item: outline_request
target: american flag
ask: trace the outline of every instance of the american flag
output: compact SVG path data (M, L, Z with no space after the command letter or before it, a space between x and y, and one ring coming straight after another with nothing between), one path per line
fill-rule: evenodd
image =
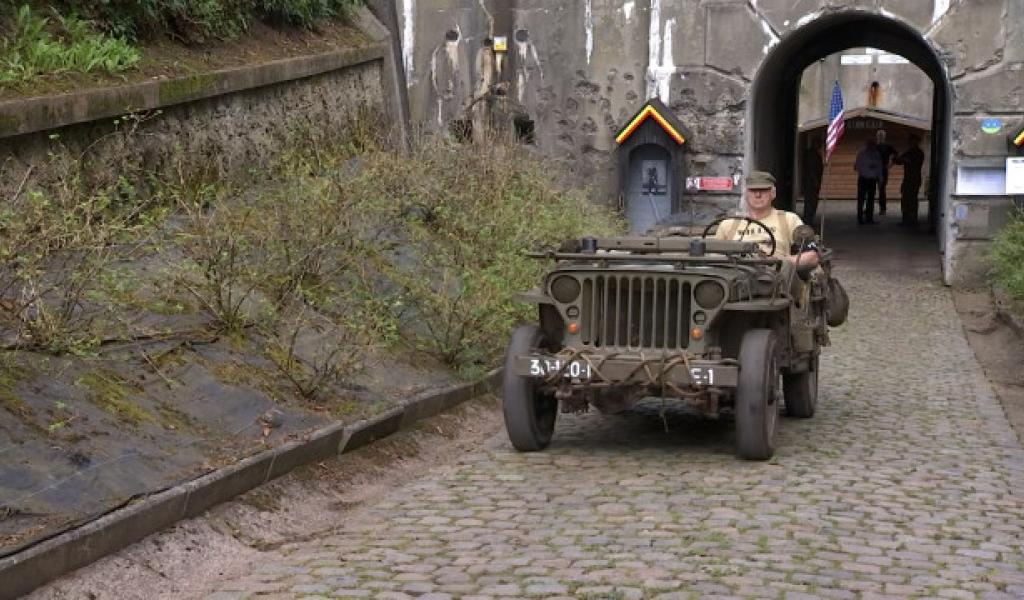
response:
M842 136L845 130L844 120L843 115L844 111L842 95L838 81L836 81L833 88L829 110L829 119L827 131L825 163L827 162Z

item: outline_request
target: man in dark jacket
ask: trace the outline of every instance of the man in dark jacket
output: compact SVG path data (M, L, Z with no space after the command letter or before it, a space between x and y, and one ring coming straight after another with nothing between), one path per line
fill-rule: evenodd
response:
M875 139L869 138L865 140L865 145L858 153L855 160L854 169L858 173L857 188L857 219L859 224L868 223L875 223L873 218L874 212L874 196L882 171L881 158L877 150Z
M896 149L892 146L886 143L886 131L880 128L876 133L876 148L881 159L882 169L881 177L878 182L878 195L879 215L886 215L886 187L888 182L889 168L893 158L897 153Z
M902 226L915 227L918 221L918 196L922 182L922 168L925 157L923 151L919 148L920 137L911 133L908 138L909 148L895 159L894 164L903 165L904 173L901 188L901 198Z

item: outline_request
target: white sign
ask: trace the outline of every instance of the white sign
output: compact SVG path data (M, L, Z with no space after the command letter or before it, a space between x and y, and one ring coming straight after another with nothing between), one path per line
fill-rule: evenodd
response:
M878 56L878 64L908 64L910 61L902 56L890 54L883 54Z
M1005 193L1008 195L1024 195L1024 157L1007 157L1006 163Z
M841 65L864 65L872 63L872 55L841 55Z
M1005 194L1006 184L1005 178L1006 172L1002 167L972 167L959 166L957 170L956 191L957 195L982 195L993 196Z

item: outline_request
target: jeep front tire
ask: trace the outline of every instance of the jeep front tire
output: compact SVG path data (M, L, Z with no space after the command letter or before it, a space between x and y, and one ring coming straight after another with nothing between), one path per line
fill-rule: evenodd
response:
M751 460L766 460L772 457L774 452L774 437L778 418L777 387L780 374L776 352L777 343L775 333L767 329L755 329L747 332L742 339L739 354L740 371L735 400L736 450L739 458Z
M542 347L544 338L541 329L534 325L521 325L513 331L507 348L502 386L504 419L508 436L516 450L526 452L543 450L549 445L554 429L558 411L558 401L553 395L544 393L538 390L534 379L515 375L514 370L515 356L527 355Z

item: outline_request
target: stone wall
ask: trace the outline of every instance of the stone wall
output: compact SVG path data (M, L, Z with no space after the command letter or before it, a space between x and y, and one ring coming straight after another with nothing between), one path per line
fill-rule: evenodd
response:
M853 64L841 65L841 54L836 54L815 62L806 69L801 82L799 120L801 124L807 121L826 118L833 85L837 79L843 91L847 108L868 106L870 86L874 82L879 83L876 107L881 109L930 121L932 117L932 108L933 83L921 69L910 63L886 63L899 57L888 53L873 53L869 49L859 48L842 54L873 61L869 64Z
M342 134L346 126L363 112L393 116L401 114L392 90L394 71L387 68L393 51L388 32L366 11L361 12L360 26L372 41L364 46L322 55L288 59L167 80L159 80L57 96L29 98L0 103L0 192L5 198L18 189L46 188L58 178L60 166L52 162L84 155L89 162L88 177L105 182L117 178L119 171L138 170L167 175L172 168L201 169L211 174L228 176L265 167L290 139L300 139L311 131L321 135Z
M614 202L620 186L616 180L614 134L648 97L659 96L691 131L685 149L685 175L731 175L762 161L773 149L757 147L755 111L751 99L769 58L788 42L806 39L805 54L820 53L810 61L847 48L891 44L914 49L919 60L932 59L938 91L949 94L944 114L934 115L947 130L937 149L951 158L939 165L938 208L942 215L938 233L945 252L948 282L975 282L979 274L975 260L983 244L967 243L955 217L1009 202L1006 197L958 197L955 178L959 161L975 157L997 162L1009 153L1005 132L983 133L979 124L987 117L1000 117L1007 130L1024 120L1024 6L1023 0L680 0L513 0L503 3L480 0L395 0L404 42L405 65L414 122L443 130L462 113L478 110L488 82L499 84L506 99L536 122L536 144L543 153L566 162L579 179L593 184L598 201ZM809 33L820 20L865 15L904 33L886 38L869 27L844 34L850 42L841 48L842 40L814 39ZM484 43L498 36L508 36L509 50L497 57ZM973 228L971 235L989 239L1000 224L996 217L984 229ZM954 203L967 204L966 212L952 213ZM445 39L446 29L458 33Z

